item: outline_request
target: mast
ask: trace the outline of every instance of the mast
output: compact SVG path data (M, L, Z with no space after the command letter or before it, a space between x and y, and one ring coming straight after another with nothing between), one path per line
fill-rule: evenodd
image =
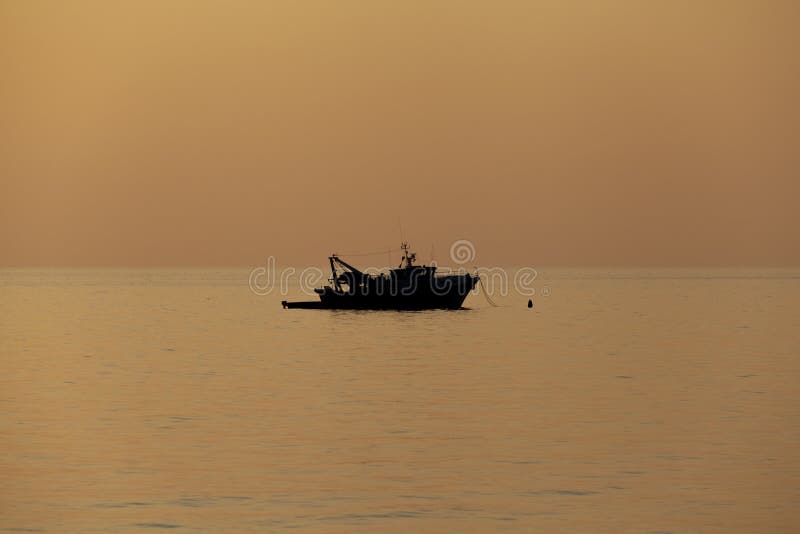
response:
M329 260L332 273L331 281L334 287L338 291L342 291L339 284L335 266L335 262L336 254L329 256Z
M399 268L403 268L403 264L405 261L406 268L411 268L416 258L416 253L409 253L409 246L408 242L403 241L401 244L401 249L403 252L403 254Z
M351 286L354 284L361 284L366 276L363 272L341 259L336 254L332 254L329 259L332 275L331 281L334 287L338 291L342 291L340 277L337 272L337 264L343 268L344 272L342 276L345 278L344 282ZM348 278L348 270L350 274Z

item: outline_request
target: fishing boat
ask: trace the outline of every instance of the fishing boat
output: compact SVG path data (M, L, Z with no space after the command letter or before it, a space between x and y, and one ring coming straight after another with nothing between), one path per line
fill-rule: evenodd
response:
M332 274L329 285L314 290L319 297L318 301L282 302L283 308L322 309L398 310L460 309L466 297L475 287L479 280L478 276L462 272L445 274L437 273L437 266L415 265L416 254L409 251L408 242L401 243L402 257L399 267L382 274L369 274L361 271L334 254L328 257Z

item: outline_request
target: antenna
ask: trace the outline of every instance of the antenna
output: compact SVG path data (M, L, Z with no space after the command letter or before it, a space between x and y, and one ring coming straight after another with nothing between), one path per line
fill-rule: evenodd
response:
M401 242L405 242L403 229L402 225L402 221L400 217L398 215L398 224L400 233L401 241Z

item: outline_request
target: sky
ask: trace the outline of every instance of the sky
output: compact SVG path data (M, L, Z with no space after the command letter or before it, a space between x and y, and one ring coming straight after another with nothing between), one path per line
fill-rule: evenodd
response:
M420 260L446 263L450 244L462 238L474 243L477 265L669 266L800 266L800 36L800 4L792 1L451 1L141 2L0 0L0 266L150 267L167 266L252 266L273 255L280 265L320 264L328 254L396 249L402 236L419 252Z

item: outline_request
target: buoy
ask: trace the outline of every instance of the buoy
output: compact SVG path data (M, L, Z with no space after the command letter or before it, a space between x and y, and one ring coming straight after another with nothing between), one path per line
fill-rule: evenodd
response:
M533 304L532 299L529 299L528 302L528 308L533 308Z

